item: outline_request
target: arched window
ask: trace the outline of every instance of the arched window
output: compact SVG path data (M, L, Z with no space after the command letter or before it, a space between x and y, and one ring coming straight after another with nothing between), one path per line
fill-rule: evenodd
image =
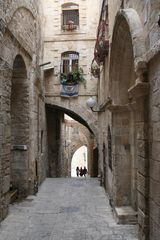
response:
M71 31L72 30L77 29L77 28L79 25L79 6L76 4L70 3L66 3L68 4L63 4L62 7L62 29L65 30Z
M79 53L73 51L70 51L62 53L61 60L61 73L68 74L68 73L76 70L77 68L78 70L79 57Z

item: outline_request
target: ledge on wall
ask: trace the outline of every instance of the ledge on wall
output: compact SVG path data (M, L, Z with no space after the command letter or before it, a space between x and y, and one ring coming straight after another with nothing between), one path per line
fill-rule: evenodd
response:
M147 95L149 90L149 84L145 82L139 82L137 83L130 88L128 90L129 98L136 98L134 99Z
M134 209L130 206L124 206L120 207L115 207L114 211L114 215L116 218L116 220L118 224L128 224L132 225L137 224L137 212L133 210Z

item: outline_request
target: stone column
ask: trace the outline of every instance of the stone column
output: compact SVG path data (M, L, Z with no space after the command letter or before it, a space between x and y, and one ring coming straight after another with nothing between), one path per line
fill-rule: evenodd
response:
M11 141L10 120L10 97L11 83L12 71L8 63L0 59L0 221L5 218L8 213L8 208L10 199L9 199L10 179L10 161Z
M147 96L149 87L149 85L146 81L145 74L146 76L146 66L145 62L141 62L137 64L136 73L137 77L135 85L131 87L128 91L130 100L130 104L131 104L135 111L136 136L136 143L137 147L136 151L136 155L138 167L137 176L137 181L138 203L138 214L139 234L139 239L145 240L149 239L149 231L148 233L149 227L149 202L148 204L149 198L149 155L148 150L149 152L148 137L148 100Z
M114 212L117 219L118 223L133 224L137 222L137 215L135 207L135 203L133 204L135 198L135 190L132 182L136 182L135 171L135 159L134 152L136 147L134 142L135 136L134 138L135 131L134 122L131 121L134 114L128 104L123 105L119 105L111 104L108 108L112 113L112 153L113 159L112 163L113 183L113 202Z
M113 153L113 195L114 206L127 206L131 205L131 193L130 195L131 187L131 166L130 145L130 137L129 139L130 131L130 117L129 113L128 108L127 106L119 105L113 105L109 107L112 112L112 116L113 134L112 139L113 139L112 143Z

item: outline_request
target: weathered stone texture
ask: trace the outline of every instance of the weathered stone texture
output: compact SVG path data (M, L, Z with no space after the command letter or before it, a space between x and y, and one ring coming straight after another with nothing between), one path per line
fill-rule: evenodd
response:
M93 135L84 127L64 121L61 113L56 110L64 109L80 117L95 136L99 147L99 172L101 180L109 194L111 204L115 207L129 206L138 211L139 239L159 240L160 232L160 148L160 59L159 51L160 47L160 30L158 24L160 4L158 0L126 0L122 1L116 0L105 1L108 5L109 39L109 53L100 69L101 75L99 81L90 75L90 65L93 58L93 54L96 37L96 29L102 1L96 0L83 1L79 0L73 1L79 5L80 15L80 27L74 32L64 32L61 27L61 5L68 1L48 0L44 1L28 0L0 0L0 139L0 220L4 218L8 212L9 192L12 177L22 196L35 192L34 186L36 181L40 184L48 176L69 176L70 169L68 159L72 157L74 151L83 144L87 145L89 149L93 149L94 145ZM87 82L86 87L79 85L79 98L67 99L59 97L60 85L59 81L61 54L66 51L79 51L79 63L83 68ZM91 95L95 95L106 111L99 113L98 123L96 113L92 113L86 106L86 100ZM44 82L42 84L43 72L41 76L38 64L52 61L52 69L44 74ZM38 5L41 1L43 11L43 17L42 22L44 38L40 39L40 27L38 17ZM13 145L26 145L26 151L11 150ZM71 146L67 150L63 147L70 133ZM41 44L44 39L44 54L42 61ZM17 56L23 59L24 65L16 61ZM92 163L93 156L90 150L90 159ZM109 137L108 126L112 130ZM47 110L45 113L45 104L47 104ZM23 66L25 73L20 70ZM74 132L75 127L79 132ZM48 121L46 124L46 112ZM88 171L92 172L92 167Z
M62 5L68 2L64 1L55 1L47 0L46 2L42 1L43 13L44 20L43 24L44 40L44 56L43 61L47 62L51 61L54 67L54 71L50 71L50 75L45 76L45 87L46 103L57 105L70 110L76 113L82 117L92 128L93 125L96 126L97 116L93 116L92 112L88 108L87 110L86 101L90 95L97 96L97 79L92 76L90 72L91 63L93 59L93 52L95 43L96 35L96 29L98 22L98 18L100 13L101 1L97 0L94 1L94 5L92 0L87 1L77 0L74 1L74 4L78 4L79 8L79 26L77 30L68 32L62 30ZM86 80L86 88L83 84L79 84L79 94L78 98L73 98L69 100L60 97L60 76L61 54L67 51L75 51L79 53L79 66L83 68L84 72L84 76Z
M159 80L160 70L160 66L159 62L160 60L160 56L159 54L150 62L149 67L149 77L151 86L150 89L150 104L149 108L150 114L150 164L150 192L149 196L150 200L150 221L151 225L150 230L151 239L158 239L160 232L159 234L160 221L159 223L160 215L160 162L159 156L160 152L160 124L159 126L160 117L159 113L160 109L160 104L159 99L160 94L159 90L160 86Z
M36 28L36 24L34 20L33 16L27 9L21 8L16 11L12 17L12 21L10 22L8 27L12 32L12 33L23 46L28 52L32 54L35 50L34 47L35 49ZM17 30L18 28L18 32Z
M152 220L154 219L150 219L150 239L158 240L160 235L160 233L159 224L156 224L155 221ZM154 217L155 219L155 216Z
M92 153L93 149L93 139L94 139L93 135L86 127L79 123L73 120L65 120L63 124L62 130L61 135L62 133L63 146L61 151L62 153L62 160L61 160L63 167L63 175L61 176L71 176L71 165L72 159L74 154L80 147L85 146L87 147L88 157L88 164L87 168L88 170L88 174L91 176L93 176L93 157Z
M109 36L110 44L110 52L103 65L100 81L98 87L98 93L104 95L99 97L99 104L106 106L106 110L110 110L110 116L103 112L99 118L99 125L112 125L112 132L113 168L111 172L108 167L107 174L109 179L107 189L111 198L113 206L117 205L119 198L122 200L126 192L126 184L123 183L125 174L122 170L130 172L131 181L130 192L128 190L128 196L132 199L131 204L134 209L138 211L139 235L139 239L158 239L159 229L158 231L159 221L157 221L159 214L159 192L160 180L159 175L160 133L159 129L160 113L159 109L160 103L160 90L159 77L160 73L159 42L159 35L160 33L158 23L159 1L149 1L132 0L116 1L108 0L108 7ZM107 129L99 128L99 136L98 141L100 146L103 141L103 136L107 134ZM126 114L127 121L123 126L121 113L125 108L129 111ZM101 146L99 150L102 171L104 161ZM128 154L127 158L130 162L130 167L125 159L125 147L128 147ZM111 99L111 104L107 104L107 98ZM128 129L128 138L125 129ZM157 214L154 213L157 206ZM104 90L107 85L108 89ZM129 146L125 145L125 141ZM103 117L106 117L104 121Z
M34 104L32 96L39 95L39 88L33 84L37 77L37 67L41 49L39 37L41 33L36 31L39 29L39 22L37 18L37 14L38 6L37 1L32 0L26 1L19 0L7 1L0 1L0 14L2 18L0 20L0 51L1 53L0 60L0 124L1 128L0 133L0 185L0 202L1 206L0 215L0 219L3 219L7 213L10 200L9 194L11 183L13 188L18 188L20 196L26 195L30 192L34 193L34 181L37 177L35 173L35 165L30 163L35 160L38 154L38 145L34 146L34 138L33 140L30 133L34 127L34 123L37 127L37 114L39 113L34 114ZM25 145L27 151L13 150L14 145ZM30 179L33 179L31 186L29 187ZM30 73L32 69L34 69L34 74ZM37 57L33 56L34 51L37 55ZM28 171L30 166L32 166L32 170ZM35 134L37 138L38 133L39 129ZM37 128L41 128L40 124ZM23 66L22 61L19 59L23 59Z

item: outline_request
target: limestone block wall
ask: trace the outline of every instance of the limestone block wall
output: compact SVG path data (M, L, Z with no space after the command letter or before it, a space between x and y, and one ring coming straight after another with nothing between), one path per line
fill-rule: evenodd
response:
M63 36L62 35L61 39L57 39L56 42L52 43L52 45L49 43L45 43L44 60L44 62L49 62L49 61L53 62L54 67L54 71L52 77L51 75L50 79L46 79L45 83L46 85L46 94L51 94L54 96L56 96L60 94L60 71L61 57L61 53L68 51L75 51L79 53L80 53L79 58L79 66L83 69L84 75L84 77L86 81L86 86L82 84L79 84L79 96L83 97L84 96L97 95L97 79L91 76L90 70L90 66L93 58L93 52L95 41L95 39L91 40L92 41L86 40L80 37L77 41L77 39L71 41L71 40L68 39L72 36L63 37L65 38L62 41Z
M45 79L45 93L47 102L51 102L56 105L58 101L63 107L69 109L73 104L80 113L81 111L79 106L83 106L83 113L86 115L90 115L91 113L86 106L86 101L88 97L92 95L97 96L97 79L91 76L90 69L91 63L93 58L93 54L96 37L96 30L98 23L99 18L101 1L97 0L94 1L94 5L92 0L87 1L85 0L77 0L73 1L69 0L56 1L47 0L46 2L42 1L43 11L43 26L44 48L44 57L43 62L52 62L54 69ZM78 98L71 99L60 98L60 74L61 54L66 51L75 51L79 53L79 65L83 68L84 72L84 76L86 80L86 88L83 84L79 84L79 94ZM62 11L61 6L65 3L74 3L79 5L79 28L74 31L64 31L61 27ZM88 121L91 121L91 118L88 118Z
M160 137L160 118L159 114L160 108L160 94L159 90L160 88L159 76L160 74L160 56L159 54L153 58L149 65L149 69L150 89L149 115L150 124L149 133L149 140L150 146L149 144L150 173L149 196L150 218L150 239L157 239L160 235L160 220L159 222L160 216L159 212L160 196L160 161L159 157L160 151L160 141L159 143Z
M43 155L39 154L40 136L41 128L45 131L44 108L44 99L40 96L40 92L42 89L40 78L41 78L40 71L38 67L41 54L39 54L41 50L39 29L40 29L38 14L38 2L33 0L25 1L16 1L0 1L0 53L1 51L0 60L0 123L1 127L0 134L0 164L1 168L0 177L0 219L2 220L6 215L8 211L8 207L10 200L10 188L18 188L19 195L24 196L34 192L34 181L39 180L40 183L45 176L45 168L42 169L46 155L46 150ZM39 165L41 169L39 172L40 175L38 179L38 170L36 170L36 163L38 160L37 169ZM25 151L20 151L21 146L18 145L23 145ZM39 107L36 103L40 100Z
M159 173L158 156L159 152L158 148L159 136L159 114L159 104L158 100L159 92L159 84L158 80L159 72L159 66L160 32L158 24L158 13L160 9L160 5L159 1L134 1L130 0L118 1L114 1L108 0L109 35L110 45L109 54L104 63L99 85L99 102L105 109L105 113L99 114L99 126L111 125L113 137L112 141L113 151L118 148L120 141L124 144L124 134L120 134L117 144L113 134L123 128L114 124L114 118L117 113L120 118L120 112L124 111L123 106L118 103L119 95L120 91L125 88L127 83L123 85L123 81L127 75L127 65L133 61L133 67L132 80L128 76L128 82L132 83L132 88L128 88L128 92L126 96L129 100L130 104L126 110L130 112L128 116L130 120L129 126L130 130L129 137L127 141L132 160L131 183L132 188L131 195L133 207L138 209L139 239L158 239L159 235L159 215L157 210L159 205ZM125 64L120 60L121 41L125 41L127 31L123 34L122 38L118 34L116 39L114 35L118 28L115 24L121 15L120 28L123 29L122 25L124 13L130 12L134 13L127 16L126 21L129 27L132 47L133 56L129 58ZM113 172L108 171L106 177L108 181L108 191L110 196L114 198L114 185L119 189L118 185L114 180L115 172L118 168L116 164L116 156L113 156ZM99 146L104 142L104 136L107 135L107 129L101 127L99 133ZM101 169L104 171L103 166L104 156L101 145L100 154ZM112 103L108 104L108 97L112 97ZM117 79L113 88L112 82L119 77L119 83ZM140 91L138 87L138 82L143 86ZM113 55L118 54L115 58L113 63ZM125 60L126 58L127 51L124 51ZM117 118L119 125L121 120ZM115 45L119 46L116 51ZM125 46L130 42L126 41ZM150 85L150 92L147 91ZM106 150L108 153L108 145ZM124 195L119 197L122 199ZM114 44L116 40L116 45Z
M149 0L145 1L135 0L124 0L124 4L123 4L122 8L133 8L138 14L140 18L142 25L143 25L144 35L147 50L150 50L156 43L159 39L159 28L157 22L158 22L158 18L160 5L159 1L155 1ZM112 36L112 32L113 30L115 17L120 8L121 2L122 1L116 0L112 1L110 0L108 1L109 5L109 21L110 37Z

